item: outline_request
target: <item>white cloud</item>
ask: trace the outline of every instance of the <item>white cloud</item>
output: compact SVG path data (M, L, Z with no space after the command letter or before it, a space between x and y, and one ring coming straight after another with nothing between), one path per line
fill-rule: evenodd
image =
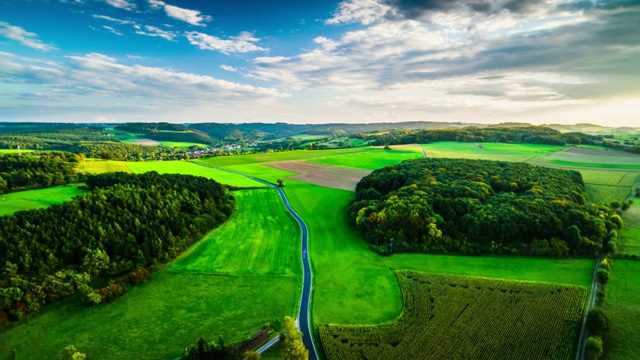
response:
M212 17L208 15L203 15L200 11L187 9L182 8L170 5L165 5L164 8L168 16L179 20L184 21L192 25L199 26L207 26L202 22L207 22L212 20Z
M103 28L107 30L116 35L120 36L124 35L113 28L114 27L103 25Z
M136 6L135 4L130 2L127 0L105 0L106 3L111 6L127 10L131 10L135 8Z
M237 68L236 68L225 64L221 65L218 67L226 71L233 72L237 72L238 70Z
M50 51L56 49L53 45L46 44L39 39L37 34L30 32L25 31L23 28L17 26L13 26L6 22L0 22L0 36L13 40L17 41L23 45L37 50L46 51Z
M190 32L185 32L185 35L191 44L199 47L200 49L218 51L225 54L234 53L244 53L256 51L268 51L268 49L260 47L253 43L260 40L248 32L243 32L234 37L229 37L229 39L222 39L218 37L198 32L192 31Z
M334 13L332 18L326 20L324 24L340 24L357 22L365 25L373 23L382 18L389 9L389 6L382 4L375 0L345 0L339 4L337 11Z
M171 31L166 31L156 27L148 25L144 26L144 32L140 26L136 26L136 34L144 35L149 36L156 37L160 37L170 41L173 41L177 35Z
M129 20L124 20L111 17L103 15L95 15L95 14L91 16L98 19L100 19L105 20L113 22L124 25L125 24L133 25L136 22Z

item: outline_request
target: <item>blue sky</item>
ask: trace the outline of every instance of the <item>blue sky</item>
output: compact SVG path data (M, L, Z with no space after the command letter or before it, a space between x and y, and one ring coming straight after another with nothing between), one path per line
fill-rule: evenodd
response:
M0 0L0 121L130 122L137 121L202 122L283 122L294 123L440 121L494 123L520 120L537 124L587 122L605 125L640 126L640 0L582 1L554 0L356 0L334 1L267 0L207 1L160 0Z

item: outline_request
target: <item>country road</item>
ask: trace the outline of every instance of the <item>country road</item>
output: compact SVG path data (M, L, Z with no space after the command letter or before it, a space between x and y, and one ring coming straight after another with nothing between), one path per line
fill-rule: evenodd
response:
M308 229L305 223L302 219L291 206L282 188L276 185L261 179L240 172L194 162L196 164L206 167L213 168L218 170L243 176L268 186L277 190L287 210L297 222L301 229L301 234L302 246L301 253L303 268L303 284L298 315L297 320L298 326L303 335L303 342L309 353L309 360L318 360L317 350L313 341L310 319L310 312L312 284L312 275L308 251ZM278 341L274 339L258 350L259 353L266 351L271 346Z
M585 357L586 345L586 341L588 334L586 320L587 315L590 310L594 307L597 297L598 287L598 283L597 274L600 264L604 257L602 256L598 258L598 259L594 268L592 279L592 284L587 306L583 319L578 347L578 350L576 356L576 360L583 360Z

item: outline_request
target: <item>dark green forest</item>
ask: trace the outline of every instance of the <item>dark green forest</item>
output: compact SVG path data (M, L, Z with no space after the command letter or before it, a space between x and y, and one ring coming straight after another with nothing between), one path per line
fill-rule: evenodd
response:
M145 275L146 269L153 269L175 257L189 246L201 239L203 235L228 219L234 209L235 201L226 188L214 181L200 177L181 175L159 175L156 171L139 175L116 173L91 176L86 179L88 194L75 197L71 201L44 209L17 212L13 215L0 217L0 262L2 269L0 276L0 317L21 318L41 307L45 303L74 293L78 289L87 287L87 283L98 278L124 275L132 284ZM102 293L106 301L113 293ZM113 291L119 291L118 284L112 285Z
M76 170L81 157L75 154L67 153L43 153L38 155L26 154L20 156L17 154L0 154L0 194L9 192L54 186L77 182Z
M511 163L495 161L432 158L405 161L400 164L379 169L364 178L357 184L356 195L347 208L347 216L350 224L358 230L373 249L384 254L392 252L457 253L464 254L509 254L551 256L585 255L592 256L598 254L621 226L622 219L608 206L588 203L581 174L575 171L538 167L522 163Z

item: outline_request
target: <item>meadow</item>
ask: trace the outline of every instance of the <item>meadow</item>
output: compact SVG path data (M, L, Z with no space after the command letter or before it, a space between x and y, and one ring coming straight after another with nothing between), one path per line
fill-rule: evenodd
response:
M85 193L85 191L79 189L77 185L63 185L49 188L23 191L0 195L0 216L12 214L17 211L44 208L70 200L73 197Z
M185 142L165 141L161 141L162 146L178 148L186 149L192 146L197 146L203 148L207 148L210 146L208 145L199 143L189 142Z
M606 358L612 360L631 360L640 359L640 348L637 343L640 338L640 300L640 279L637 275L640 271L640 261L632 260L615 259L604 301L604 307L611 317L611 329L605 344Z
M268 322L295 314L298 306L300 286L300 231L291 217L285 212L280 199L271 188L235 192L238 207L231 220L212 232L165 269L153 274L148 282L136 287L115 302L92 307L82 304L76 296L55 303L4 330L0 337L0 359L11 359L10 351L15 348L19 359L58 359L60 350L71 343L93 358L108 359L141 358L174 359L182 349L195 343L201 335L215 340L221 334L230 342L240 341ZM256 217L255 212L271 210L260 217ZM249 227L253 236L246 234Z
M522 144L500 143L467 143L443 141L429 144L420 144L428 157L459 158L523 162L530 161L544 155L560 151L566 148L561 146L538 144Z
M224 166L241 165L254 164L268 162L295 160L307 160L317 158L347 154L352 154L372 151L372 148L348 148L344 149L324 150L299 150L265 153L242 155L219 156L215 157L201 158L193 161L204 163L213 166Z
M563 151L550 153L535 159L534 162L541 164L570 167L613 169L640 170L640 155L614 150L606 150L587 148L570 147Z
M369 148L370 150L365 152L354 154L344 154L333 156L322 157L308 160L310 162L326 165L338 166L372 170L399 163L405 160L422 158L422 154L416 146L414 149L403 147L398 149L388 150L377 148Z
M98 174L110 172L125 172L129 173L130 171L127 166L127 162L121 161L104 160L90 159L86 159L80 163L78 167L78 172L81 173L94 174Z
M637 197L636 200L631 206L623 215L623 229L618 234L618 253L627 254L634 254L640 256L640 202Z
M7 153L11 154L20 152L22 153L26 153L33 152L36 150L22 149L21 150L15 149L0 149L0 154Z
M167 173L188 175L201 176L218 181L223 184L241 187L263 187L264 185L237 174L233 174L208 167L201 166L195 163L182 161L147 161L143 162L131 162L125 163L131 172L136 174L143 173L150 171L156 171L161 174Z

